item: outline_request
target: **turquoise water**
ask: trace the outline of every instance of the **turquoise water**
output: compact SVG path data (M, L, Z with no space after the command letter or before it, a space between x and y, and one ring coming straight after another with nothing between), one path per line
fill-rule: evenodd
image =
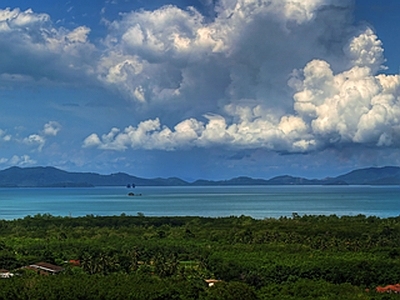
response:
M389 217L400 215L400 187L396 186L373 187L369 186L236 186L232 187L138 187L134 189L128 189L124 187L70 188L6 188L0 189L0 219L13 219L20 218L30 215L49 213L56 216L84 216L89 214L98 215L119 215L123 213L130 215L136 215L142 213L147 216L200 216L215 217L248 215L259 219L273 217L289 216L293 213L319 215L328 215L335 214L339 216L363 214L368 216ZM143 195L129 197L129 192Z

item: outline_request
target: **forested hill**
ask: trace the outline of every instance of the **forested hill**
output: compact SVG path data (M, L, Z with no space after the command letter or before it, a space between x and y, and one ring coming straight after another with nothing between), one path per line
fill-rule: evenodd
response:
M82 187L105 186L125 186L129 184L144 186L158 186L181 185L187 185L187 182L184 181L177 178L172 178L162 179L164 178L147 179L141 178L124 173L117 173L108 175L104 175L93 173L68 172L52 167L33 167L29 168L11 167L11 168L0 171L0 186L3 187Z
M287 175L279 176L269 179L256 179L248 177L238 177L227 180L214 181L206 180L198 180L194 182L188 182L175 177L167 178L157 178L147 179L134 176L124 173L118 173L107 175L85 172L68 172L52 167L33 167L27 168L13 167L0 171L0 187L82 187L105 186L124 186L133 184L137 186L221 186L244 185L400 185L400 167L393 167L372 168L358 169L337 177L321 179L309 179Z

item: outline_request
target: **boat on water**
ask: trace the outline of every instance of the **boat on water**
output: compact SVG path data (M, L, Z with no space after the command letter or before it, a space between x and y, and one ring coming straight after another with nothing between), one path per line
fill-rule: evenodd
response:
M136 194L132 192L131 192L127 194L129 195L127 196L142 196L142 194Z

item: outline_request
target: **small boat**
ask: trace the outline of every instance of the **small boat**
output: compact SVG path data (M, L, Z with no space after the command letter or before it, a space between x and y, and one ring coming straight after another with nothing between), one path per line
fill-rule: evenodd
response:
M129 191L128 196L142 196L142 194L141 193L137 194L132 193L134 192L130 192Z

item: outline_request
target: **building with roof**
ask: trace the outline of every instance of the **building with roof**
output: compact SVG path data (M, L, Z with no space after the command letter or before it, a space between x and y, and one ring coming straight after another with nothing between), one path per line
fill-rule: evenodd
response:
M5 269L0 269L0 278L11 278L11 277L15 275L9 271Z
M44 262L37 262L39 263L32 264L24 268L26 268L32 270L34 270L41 274L46 275L52 274L51 275L57 274L63 271L65 269L64 268L59 266Z

